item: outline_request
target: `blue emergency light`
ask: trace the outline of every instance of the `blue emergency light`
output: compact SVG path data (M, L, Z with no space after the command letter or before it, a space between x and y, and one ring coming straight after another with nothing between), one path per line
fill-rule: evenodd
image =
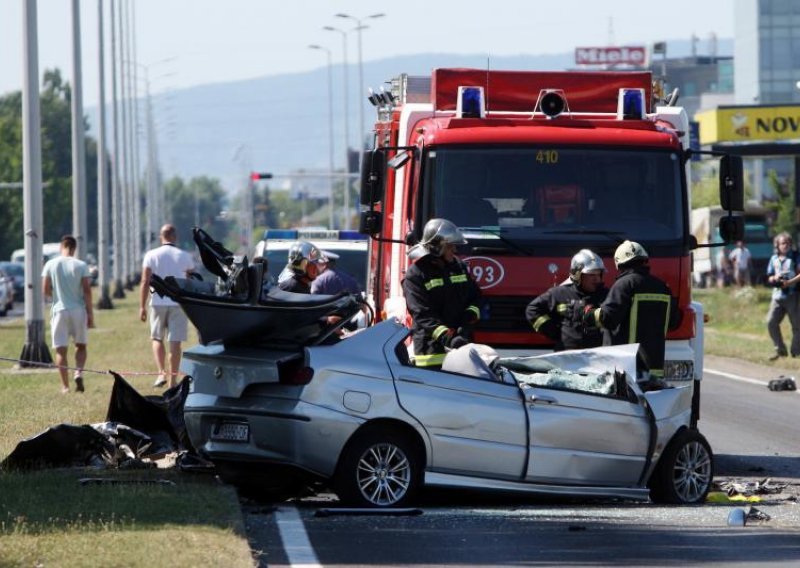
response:
M644 89L630 89L624 88L619 90L618 100L617 119L622 120L641 120L645 118L644 95Z
M485 115L485 104L483 87L475 86L458 86L457 108L456 112L458 118L483 118Z
M272 239L275 240L297 240L298 236L298 230L282 229L269 229L265 230L263 238L266 240Z

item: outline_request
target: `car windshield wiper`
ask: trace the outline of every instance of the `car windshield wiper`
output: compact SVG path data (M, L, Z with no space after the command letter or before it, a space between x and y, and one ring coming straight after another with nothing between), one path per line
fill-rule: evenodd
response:
M496 229L484 227L460 227L458 228L464 232L477 232L490 234L498 239L505 245L504 249L515 251L526 256L533 256L533 252L525 248L519 244L501 234L501 229ZM485 247L474 247L474 250L488 250L500 248L501 247Z
M601 235L605 236L619 244L621 244L626 239L620 238L626 234L621 231L615 231L599 229L592 229L576 228L574 229L554 230L544 231L544 234L565 234L588 235Z

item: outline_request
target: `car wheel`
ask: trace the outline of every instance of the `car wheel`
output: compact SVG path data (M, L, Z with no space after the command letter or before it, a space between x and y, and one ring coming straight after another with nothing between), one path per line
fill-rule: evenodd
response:
M376 428L362 433L348 445L342 455L334 482L334 489L342 501L356 505L368 507L396 507L405 505L412 500L419 488L422 478L421 461L418 451L407 436L382 428Z
M713 453L706 439L697 430L687 429L678 434L670 443L662 456L649 484L651 498L654 502L676 504L696 504L704 502L713 481Z

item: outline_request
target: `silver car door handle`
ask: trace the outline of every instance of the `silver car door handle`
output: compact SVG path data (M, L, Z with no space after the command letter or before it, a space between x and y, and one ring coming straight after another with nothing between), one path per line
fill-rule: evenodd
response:
M552 396L539 394L539 395L533 393L530 397L530 403L536 403L557 404L558 402L556 398Z

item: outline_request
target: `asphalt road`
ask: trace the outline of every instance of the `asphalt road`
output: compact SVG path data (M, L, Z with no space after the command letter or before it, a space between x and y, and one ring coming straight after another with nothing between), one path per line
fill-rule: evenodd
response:
M800 505L796 501L800 488L800 445L797 419L800 397L796 392L770 392L766 387L766 377L741 381L707 372L703 385L701 428L715 452L717 480L755 481L770 477L789 486L780 494L765 496L754 506L771 516L770 521L752 522L743 527L727 526L730 511L748 504L708 504L696 507L672 507L614 501L576 502L544 502L526 497L451 492L427 495L416 516L347 515L320 516L321 509L338 506L334 496L327 494L277 504L242 502L249 537L260 566L496 566L500 565L671 566L695 565L714 566L800 566ZM724 366L727 373L735 374L740 368L733 364Z

